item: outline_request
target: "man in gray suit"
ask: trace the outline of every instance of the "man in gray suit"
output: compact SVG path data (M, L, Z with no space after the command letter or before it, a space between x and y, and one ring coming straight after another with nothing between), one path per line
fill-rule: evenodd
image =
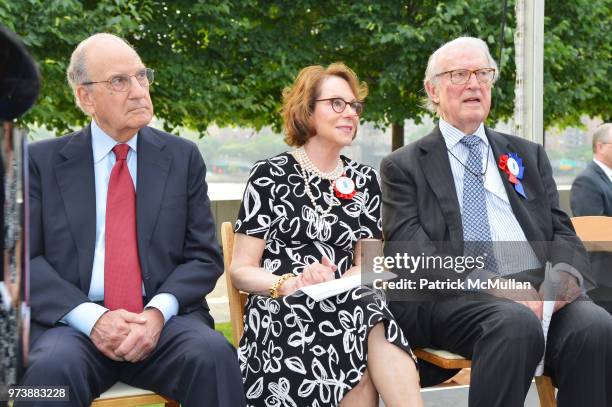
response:
M521 247L514 257L499 262L498 252L479 269L470 270L468 276L506 282L512 279L531 281L532 285L517 295L517 290L457 290L441 293L433 298L391 302L391 308L412 346L442 348L473 359L469 403L470 407L523 406L536 368L545 353L545 368L558 388L558 406L605 406L612 405L612 317L582 294L587 280L583 272L588 269L586 253L573 229L569 218L559 207L558 196L549 161L542 146L520 138L496 132L484 126L490 107L492 86L499 72L485 42L465 36L443 45L429 59L424 82L429 105L439 117L439 123L429 135L392 153L381 162L383 202L382 214L386 256L401 254L399 247L419 244L427 255L449 254L465 258L475 248L508 241ZM540 287L545 261L551 261L558 272L559 292L555 297L546 297ZM542 327L545 298L554 307L546 344ZM541 251L535 242L553 242L567 249ZM508 273L509 262L523 266L519 273ZM421 364L421 378L427 378L430 366ZM448 244L442 252L437 249L440 242ZM445 278L460 272L451 269Z
M605 123L598 128L593 135L592 145L594 154L593 159L582 173L577 176L572 185L571 194L571 208L574 216L612 216L612 123Z

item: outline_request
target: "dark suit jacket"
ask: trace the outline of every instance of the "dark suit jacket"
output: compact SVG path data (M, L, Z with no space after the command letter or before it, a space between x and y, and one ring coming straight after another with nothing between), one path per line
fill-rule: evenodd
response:
M574 216L612 216L612 183L608 177L604 172L595 162L591 161L583 172L577 176L572 185L570 200L571 208Z
M460 209L445 142L437 126L430 134L392 153L381 162L381 170L383 202L382 209L383 231L385 240L402 242L411 241L424 242L447 242L455 243L448 254L459 255L463 254L463 229ZM497 164L500 155L515 151L522 158L525 169L522 182L527 198L522 197L514 190L505 173L496 166L487 171L499 171L514 214L523 230L528 241L555 241L557 249L565 245L567 250L554 250L554 253L543 253L541 246L533 247L540 260L550 259L554 263L565 262L574 266L579 272L588 271L588 262L585 250L575 233L569 217L559 208L559 199L550 164L542 146L518 137L503 134L484 128ZM538 284L544 276L540 269L526 279ZM584 277L590 282L589 276Z
M143 281L147 297L145 301L159 293L170 293L179 300L179 313L189 312L206 305L204 296L211 291L222 272L222 262L215 234L205 180L205 165L194 143L146 126L139 132L137 144L137 225L138 247ZM96 221L95 210L95 185L90 126L80 131L58 138L36 142L29 146L29 185L31 297L33 328L32 336L35 341L35 328L40 328L38 334L57 323L65 314L88 299L94 253Z
M595 162L591 161L583 172L577 176L572 186L570 199L571 207L574 216L612 216L612 183L606 174ZM612 286L612 253L602 252L590 252L592 274L594 279L599 287L604 287L608 290L603 298L606 300L612 299L612 295L608 292Z

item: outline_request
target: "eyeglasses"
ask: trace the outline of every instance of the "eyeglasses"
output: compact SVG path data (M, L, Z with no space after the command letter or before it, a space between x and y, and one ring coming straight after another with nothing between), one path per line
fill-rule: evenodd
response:
M474 74L478 82L482 84L490 84L494 78L496 70L493 68L483 68L475 70L462 69L452 70L439 73L440 74L434 75L437 77L446 74L450 74L450 79L452 84L459 85L463 85L469 82L472 74Z
M330 101L331 106L333 110L337 113L343 113L347 105L350 105L354 112L359 116L363 113L365 103L360 101L348 102L341 98L328 98L324 99L318 99L314 102L326 101Z
M113 76L109 79L104 81L95 81L85 82L81 85L88 85L100 83L108 83L113 90L119 92L124 92L128 91L131 87L132 82L130 78L135 77L139 84L143 87L147 88L153 83L154 79L154 69L146 68L139 71L133 75L122 74Z

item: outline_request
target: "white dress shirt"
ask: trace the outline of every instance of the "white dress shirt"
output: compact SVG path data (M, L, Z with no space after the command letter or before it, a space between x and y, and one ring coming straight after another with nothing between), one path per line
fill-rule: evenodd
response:
M108 309L92 301L104 301L104 270L106 203L108 185L112 169L116 160L115 155L112 150L118 143L111 137L101 130L94 119L91 124L92 144L95 180L96 204L96 238L91 280L88 296L92 302L86 302L79 305L66 314L62 319L63 322L89 336L93 327L97 321ZM174 295L167 293L161 293L154 296L145 307L155 307L161 311L166 322L178 312L178 301ZM137 187L137 133L126 143L130 147L126 162L136 190ZM143 286L143 295L145 295L144 284Z
M527 239L511 208L509 200L492 151L485 133L482 122L474 134L482 140L479 145L483 161L482 170L486 169L484 186L486 207L494 251L500 274L504 275L541 267L539 260L530 245L526 243ZM448 150L448 156L461 212L462 213L465 164L468 160L469 148L459 141L467 135L442 119L439 119L439 126ZM513 248L511 242L518 242ZM515 255L520 252L520 256Z

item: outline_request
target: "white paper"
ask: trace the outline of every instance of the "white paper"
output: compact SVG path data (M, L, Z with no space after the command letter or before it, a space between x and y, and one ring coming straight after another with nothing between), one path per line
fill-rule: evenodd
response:
M12 299L10 294L8 290L5 286L4 282L0 282L0 297L1 301L0 306L3 310L8 311L9 311L11 307L11 303Z
M370 284L375 280L389 280L395 278L395 274L388 272L384 272L382 273L374 273L360 274L333 280L304 287L299 290L303 292L315 300L318 301L343 293L360 286Z
M555 300L550 300L555 298L559 287L560 277L557 271L551 268L551 263L547 261L545 269L545 278L541 288L542 290L542 297L544 298L543 305L543 311L542 326L545 345L544 355L543 355L542 359L536 367L535 376L541 376L544 372L544 365L546 349L547 337L551 319L554 311Z

